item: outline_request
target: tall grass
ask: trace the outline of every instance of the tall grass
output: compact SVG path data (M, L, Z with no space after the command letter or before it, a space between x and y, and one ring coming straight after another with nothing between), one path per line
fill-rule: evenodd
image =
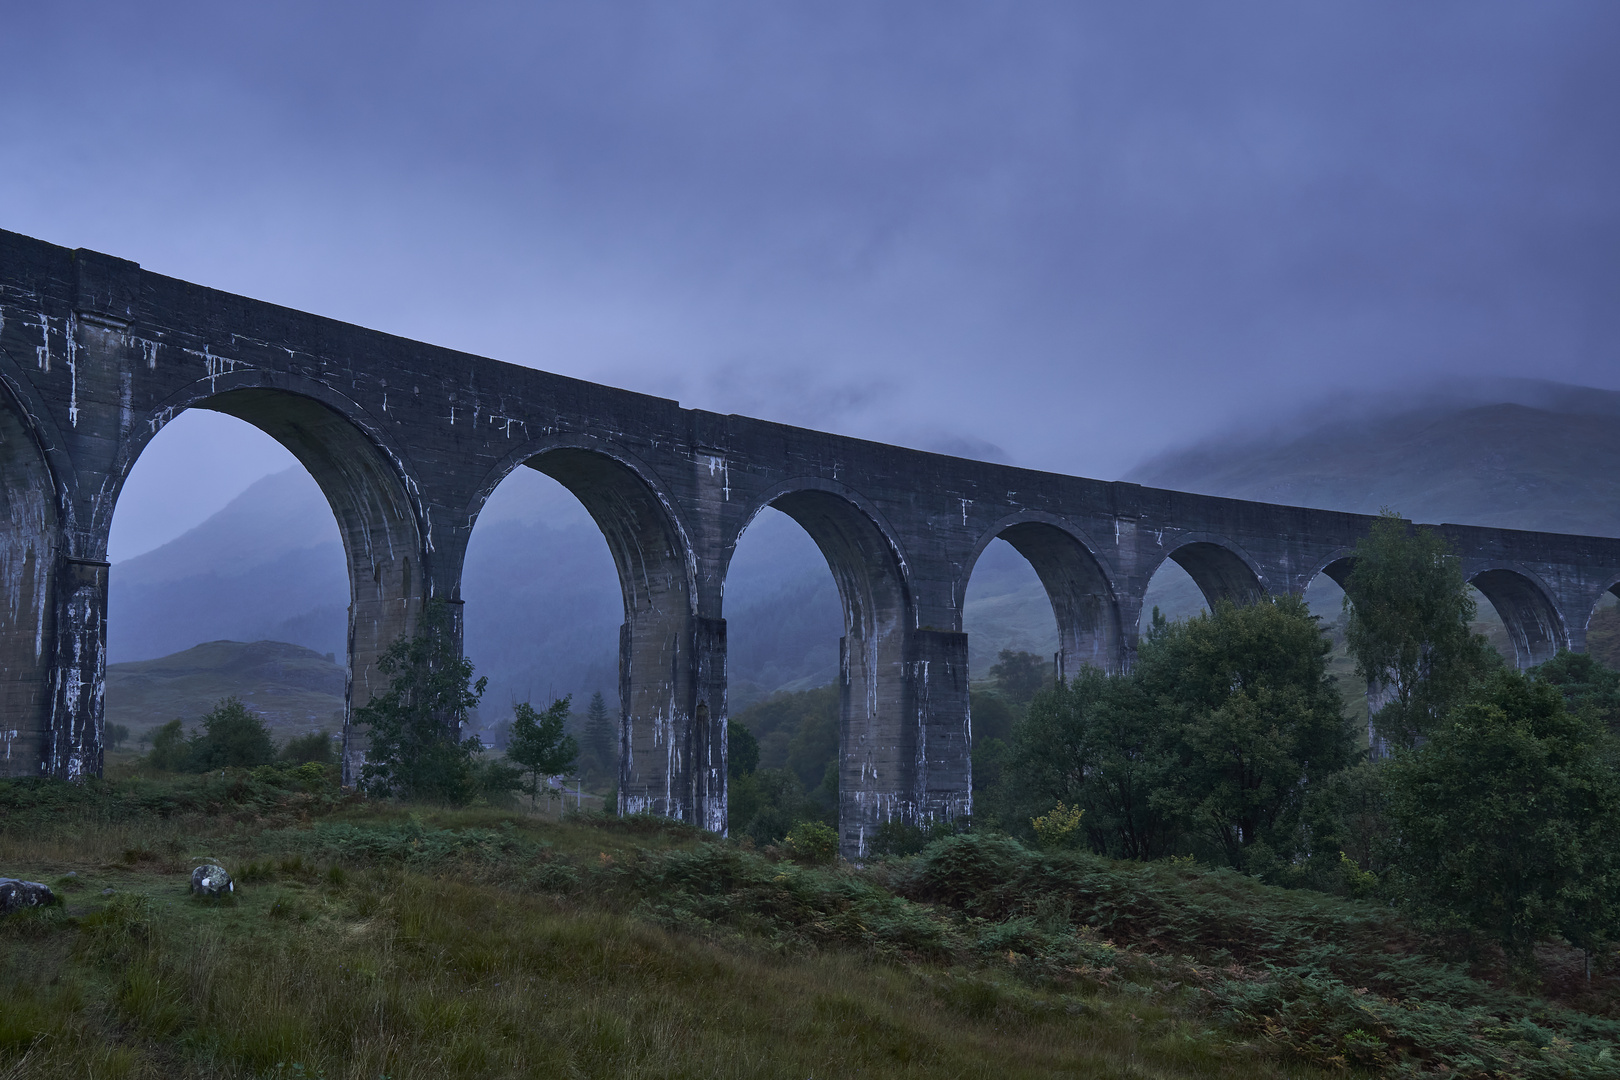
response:
M1185 868L1143 868L1038 855L1009 842L960 837L936 843L921 856L862 871L793 865L656 820L586 817L546 822L506 808L455 810L359 803L270 773L173 784L154 809L151 790L38 790L35 802L0 784L0 872L51 881L67 904L0 920L0 1078L17 1077L765 1077L1306 1076L1329 1070L1415 1071L1446 1063L1452 1075L1620 1075L1602 1056L1603 1022L1490 988L1431 958L1418 957L1402 985L1346 982L1375 940L1412 944L1385 914ZM224 903L190 898L185 885L193 857L219 858L238 875L239 890ZM1391 1024L1405 1011L1428 1024Z

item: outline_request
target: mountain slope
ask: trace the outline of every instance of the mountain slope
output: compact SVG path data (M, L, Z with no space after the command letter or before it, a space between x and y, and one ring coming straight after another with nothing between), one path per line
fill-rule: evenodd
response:
M1620 537L1620 421L1605 392L1593 391L1588 410L1577 400L1563 410L1509 402L1444 410L1407 411L1367 421L1328 425L1269 440L1201 445L1162 456L1132 471L1126 478L1137 483L1215 495L1372 514L1387 506L1414 520Z
M123 724L138 733L179 717L190 727L223 697L235 695L262 717L278 739L324 728L333 734L342 728L346 674L334 657L297 646L272 641L213 641L158 659L109 665L107 673L107 722Z

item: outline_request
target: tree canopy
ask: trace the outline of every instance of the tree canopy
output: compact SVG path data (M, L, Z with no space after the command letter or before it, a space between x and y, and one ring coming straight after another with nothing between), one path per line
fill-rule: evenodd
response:
M1376 698L1386 699L1371 718L1378 734L1392 746L1409 747L1428 732L1498 662L1484 637L1471 631L1476 609L1457 559L1442 536L1422 526L1411 530L1403 519L1386 509L1354 550L1351 570L1344 583L1347 645L1359 676L1368 679Z
M573 737L563 732L571 710L571 695L555 701L542 713L537 713L528 702L515 703L510 742L505 755L528 777L522 788L536 803L544 782L550 777L568 775L573 771L578 755L578 745Z
M472 680L473 664L461 655L448 605L436 600L426 605L415 633L403 636L389 646L377 663L380 671L391 678L388 688L354 713L355 722L367 728L370 741L361 783L373 793L412 798L466 802L478 788L473 757L484 748L476 736L463 739L460 733L483 694L487 679Z
M1607 735L1591 714L1570 713L1557 686L1514 672L1500 670L1474 698L1456 708L1419 749L1400 754L1388 765L1387 798L1394 829L1396 885L1417 908L1443 923L1478 928L1521 957L1543 936L1555 932L1587 950L1614 933L1620 913L1620 840L1614 829L1620 818L1620 784L1604 746Z

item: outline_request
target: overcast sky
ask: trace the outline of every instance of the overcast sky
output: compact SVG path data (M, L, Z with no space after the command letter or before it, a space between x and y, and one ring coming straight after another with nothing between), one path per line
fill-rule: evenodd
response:
M98 248L170 275L472 352L680 399L682 403L1107 479L1161 449L1240 425L1264 424L1337 392L1405 389L1479 375L1525 375L1620 389L1620 3L988 3L306 4L3 4L1 226L65 245ZM227 420L174 425L133 479L114 556L159 543L284 461Z

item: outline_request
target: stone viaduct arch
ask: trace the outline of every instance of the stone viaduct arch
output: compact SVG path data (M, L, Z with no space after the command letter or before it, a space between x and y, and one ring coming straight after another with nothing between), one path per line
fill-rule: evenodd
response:
M1065 678L1087 665L1106 671L1118 671L1126 662L1125 640L1114 580L1099 558L1098 547L1075 526L1050 515L1026 512L1010 516L987 531L974 549L961 585L964 597L968 575L991 539L1004 539L1030 563L1047 594L1058 630L1059 652L1055 658L1058 675Z
M717 831L725 830L724 776L724 622L700 619L696 613L693 552L670 495L649 466L599 438L575 436L526 442L500 462L474 495L474 505L464 513L469 530L496 485L516 468L526 466L551 476L578 498L603 535L612 556L620 584L625 620L620 629L621 776L618 788L620 813L652 813L690 821Z
M827 557L845 606L841 844L855 857L882 820L951 817L971 812L966 636L962 631L962 591L989 539L1004 535L1033 565L1052 603L1066 666L1128 667L1134 658L1143 596L1153 571L1169 558L1184 566L1212 601L1302 591L1316 573L1342 574L1344 556L1371 524L1364 516L1215 498L968 461L703 410L399 338L167 278L123 260L0 232L0 775L79 776L100 770L108 528L122 478L156 428L180 408L215 408L257 425L294 451L324 490L341 527L349 563L351 704L370 696L377 652L410 627L430 597L458 604L465 545L484 501L502 477L524 464L554 476L582 500L612 549L625 602L620 664L624 757L620 805L725 829L726 571L736 539L761 507L774 504L804 526ZM1514 625L1522 664L1563 645L1581 650L1592 607L1620 581L1620 540L1442 525L1466 572ZM365 749L361 732L348 731L350 775Z

